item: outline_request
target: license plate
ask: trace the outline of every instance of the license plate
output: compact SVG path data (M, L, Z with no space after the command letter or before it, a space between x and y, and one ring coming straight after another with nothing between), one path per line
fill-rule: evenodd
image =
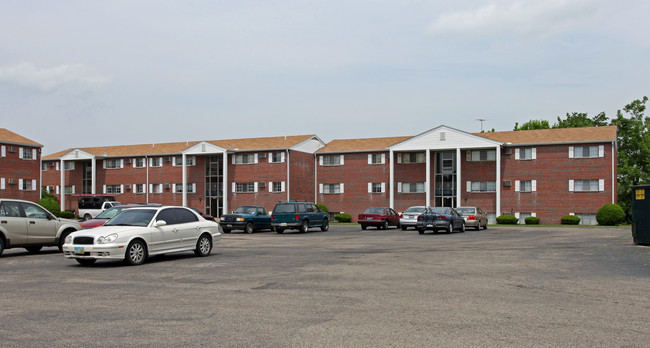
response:
M427 228L432 228L433 226L434 225L431 224L427 225Z
M370 217L365 218L368 220L372 220L374 218Z
M285 226L288 224L284 222L279 224L281 225L279 226Z
M230 225L225 225L229 228L232 228L232 225L228 224Z
M83 247L74 247L74 250L76 254L84 254L84 252L85 248Z

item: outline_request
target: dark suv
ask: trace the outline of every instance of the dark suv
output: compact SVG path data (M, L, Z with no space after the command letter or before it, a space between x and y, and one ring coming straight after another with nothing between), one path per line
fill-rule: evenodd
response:
M320 227L321 231L327 231L329 227L328 213L321 211L314 203L306 202L288 201L290 202L280 202L276 204L272 212L271 219L271 223L277 233L283 233L285 229L296 229L301 232L305 232L311 227Z

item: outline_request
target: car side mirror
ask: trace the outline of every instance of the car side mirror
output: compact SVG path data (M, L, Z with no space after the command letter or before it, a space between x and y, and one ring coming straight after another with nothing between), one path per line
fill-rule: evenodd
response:
M154 227L160 227L165 226L167 225L166 221L162 220L158 220L154 223Z

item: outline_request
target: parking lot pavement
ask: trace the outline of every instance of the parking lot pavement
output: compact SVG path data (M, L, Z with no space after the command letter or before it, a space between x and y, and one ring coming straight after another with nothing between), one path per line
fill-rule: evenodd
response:
M532 227L497 227L464 233L420 235L415 231L361 229L354 225L332 225L329 232L228 234L207 258L197 258L190 252L154 258L141 266L129 267L117 262L99 262L91 267L82 267L72 260L66 260L52 247L32 256L21 249L9 249L0 258L0 323L1 347L48 346L266 346L311 346L609 346L646 347L650 339L650 248L633 245L630 228Z

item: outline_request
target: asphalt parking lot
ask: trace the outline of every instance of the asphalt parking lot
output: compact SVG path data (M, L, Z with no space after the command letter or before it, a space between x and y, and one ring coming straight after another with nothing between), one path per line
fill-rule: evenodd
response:
M54 347L75 346L236 346L293 347L422 346L567 346L647 347L650 341L650 247L634 246L629 228L531 227L497 227L464 233L419 235L413 230L360 230L359 226L333 225L329 232L288 233L281 235L269 232L250 234L234 233L226 235L210 257L199 258L190 252L153 258L142 266L130 267L117 262L100 262L89 268L63 258L56 248L46 248L38 254L27 254L24 249L8 249L0 258L1 308L0 347L50 346Z

